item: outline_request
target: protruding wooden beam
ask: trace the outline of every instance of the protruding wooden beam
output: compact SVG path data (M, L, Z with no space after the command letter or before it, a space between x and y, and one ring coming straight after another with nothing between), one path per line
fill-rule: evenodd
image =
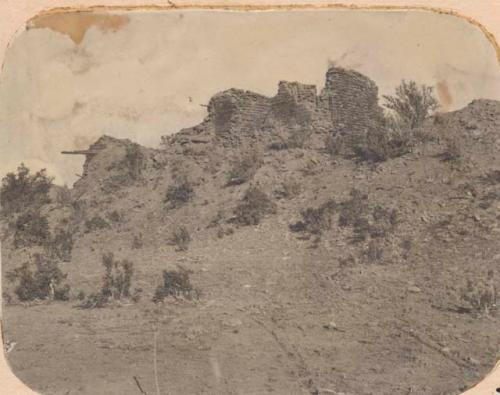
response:
M84 150L76 150L74 151L62 151L61 154L82 155L94 155L98 153L100 151Z

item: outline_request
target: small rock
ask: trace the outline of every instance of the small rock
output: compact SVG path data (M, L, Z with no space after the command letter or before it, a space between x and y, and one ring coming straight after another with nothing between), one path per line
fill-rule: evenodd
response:
M337 330L338 328L335 322L334 321L330 321L329 323L324 325L323 327L326 329L331 330Z
M419 287L415 286L410 286L409 288L408 286L408 291L412 293L420 293L421 291L421 289Z
M228 326L233 328L238 327L242 325L242 321L240 319L236 318L232 318L224 321L224 325Z

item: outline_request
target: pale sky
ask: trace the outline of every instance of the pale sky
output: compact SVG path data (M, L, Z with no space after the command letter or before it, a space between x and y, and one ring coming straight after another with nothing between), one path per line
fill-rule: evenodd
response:
M500 71L493 46L478 28L459 18L425 11L394 12L337 10L258 12L180 10L176 11L124 13L127 21L115 30L93 24L79 40L47 27L30 29L18 35L8 50L0 79L0 176L15 169L22 161L35 170L45 166L58 182L72 184L80 173L84 157L61 155L59 151L86 148L102 134L131 139L146 146L157 147L161 136L200 123L207 110L198 104L206 104L213 94L232 87L250 90L270 96L274 95L280 80L300 81L322 87L326 70L331 63L356 69L373 79L379 87L380 94L391 94L401 79L410 79L433 86L448 87L450 102L441 94L443 109L450 110L461 108L476 98L500 99Z

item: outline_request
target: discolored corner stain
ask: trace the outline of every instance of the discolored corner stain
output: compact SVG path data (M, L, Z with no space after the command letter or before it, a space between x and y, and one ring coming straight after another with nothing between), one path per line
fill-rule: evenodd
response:
M48 28L52 30L69 36L76 45L80 44L89 28L94 26L104 33L111 32L115 32L122 28L129 23L129 16L103 13L97 13L90 11L85 11L79 12L72 11L66 12L41 14L27 22L27 29L40 28Z
M436 85L436 89L439 101L441 103L442 107L447 108L453 103L453 99L450 93L448 85L446 81L442 80L443 81L439 81Z
M27 26L28 28L32 27L33 22L40 18L70 13L76 13L80 14L91 13L103 13L117 11L121 12L154 11L191 10L195 9L200 10L205 10L254 11L263 11L304 10L337 9L349 10L388 11L410 11L429 12L456 17L466 21L480 30L493 47L496 53L497 60L500 64L500 46L495 37L487 28L474 18L462 14L452 9L450 9L420 5L388 5L376 4L368 5L333 3L303 3L270 5L256 4L177 4L169 0L167 5L134 5L130 6L118 5L103 5L68 7L58 7L43 11L28 21ZM128 18L123 16L127 21L124 23L128 23Z

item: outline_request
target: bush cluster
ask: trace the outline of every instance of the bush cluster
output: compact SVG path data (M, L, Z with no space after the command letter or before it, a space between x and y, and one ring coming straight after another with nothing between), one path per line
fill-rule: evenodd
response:
M295 223L290 225L290 229L295 232L304 232L313 235L320 236L325 231L331 229L332 223L332 215L335 211L337 206L336 202L332 199L331 199L317 208L308 208L300 212L302 219Z
M257 225L266 215L276 213L276 206L268 196L266 193L256 186L251 186L245 193L242 199L234 210L234 222L235 222L241 225Z
M45 245L50 239L50 232L47 218L41 214L39 210L33 209L29 209L18 216L13 225L14 229L14 245L16 248L23 247L27 247L35 245Z
M22 163L18 168L16 173L9 172L2 180L0 191L0 199L2 208L2 212L10 214L19 212L28 208L37 209L41 206L50 202L49 193L53 183L53 178L47 176L45 169L39 171L34 174L30 174L30 170Z
M167 189L165 197L165 201L170 209L173 209L181 207L192 199L194 195L194 191L191 184L186 177L180 177L176 179L174 184L169 186Z
M161 302L166 298L170 296L176 299L180 298L191 299L198 296L190 281L188 270L165 270L163 273L163 283L158 286L155 292L153 299L155 303Z
M85 224L86 232L92 232L96 230L108 228L110 227L109 223L99 215L96 215L91 218L86 220L85 219Z
M121 261L115 260L113 253L107 253L102 255L102 263L105 271L103 276L101 288L99 292L90 294L78 307L83 308L100 308L105 306L111 300L120 300L132 297L131 296L130 290L132 283L132 279L134 271L132 262L126 259Z
M170 240L170 244L177 246L178 250L181 251L186 251L188 248L191 238L189 232L185 226L178 226L180 227L176 227L172 233Z
M20 301L47 300L68 300L69 296L70 286L63 283L67 276L63 273L55 262L40 254L35 254L32 261L26 262L17 268L7 274L8 280L18 283L14 291Z

